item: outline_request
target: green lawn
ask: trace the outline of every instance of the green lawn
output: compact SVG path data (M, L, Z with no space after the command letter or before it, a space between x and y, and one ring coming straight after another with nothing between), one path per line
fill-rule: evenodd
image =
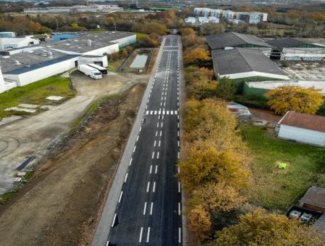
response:
M0 118L6 117L12 115L25 114L27 113L20 113L11 111L7 112L4 110L7 108L17 106L21 103L34 104L42 105L43 104L54 104L55 102L46 99L46 97L51 96L61 96L66 99L70 98L74 96L74 91L70 87L70 79L58 76L54 76L22 87L18 87L6 92L0 94Z
M270 209L285 211L303 195L310 185L315 184L325 186L325 175L320 173L325 169L325 148L321 148L277 139L269 137L266 130L259 127L251 126L242 126L241 131L243 138L247 143L254 157L251 167L253 173L254 183L249 191L252 202ZM277 168L278 162L283 162L288 163L287 168L283 170Z
M109 61L108 64L108 68L107 66L108 71L115 72L117 72L118 68L122 65L125 60L125 58L120 58L122 59L119 59L115 61Z

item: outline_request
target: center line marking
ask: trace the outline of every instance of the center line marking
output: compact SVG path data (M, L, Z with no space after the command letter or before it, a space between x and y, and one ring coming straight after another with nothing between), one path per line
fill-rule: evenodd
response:
M157 174L158 169L158 165L156 165L155 170L155 174Z
M152 154L152 159L154 159L155 153L154 151Z
M143 215L145 215L147 206L147 202L145 202L144 206Z
M150 238L150 226L148 229L146 242L148 243Z
M152 171L152 165L150 165L150 170L149 172L151 175Z
M162 146L161 145L161 141L159 139L158 147Z
M153 202L151 202L150 213L150 215L152 215L153 209Z
M141 227L139 238L139 242L143 241L142 240L143 228L144 227Z
M153 187L153 194L155 192L156 184L156 182L154 182Z
M179 243L181 243L181 228L179 226Z
M160 152L157 152L157 159L159 159L159 156Z
M156 139L154 142L154 147L156 147Z
M150 186L150 182L148 182L147 187L147 192L149 192Z
M162 135L162 131L160 131L160 138Z

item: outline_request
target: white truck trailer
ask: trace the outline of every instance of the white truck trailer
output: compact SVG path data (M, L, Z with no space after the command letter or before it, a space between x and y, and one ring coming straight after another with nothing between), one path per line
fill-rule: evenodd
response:
M101 79L102 77L102 73L97 69L84 64L83 65L79 65L78 70L85 74L86 75L92 78L98 80L96 79Z

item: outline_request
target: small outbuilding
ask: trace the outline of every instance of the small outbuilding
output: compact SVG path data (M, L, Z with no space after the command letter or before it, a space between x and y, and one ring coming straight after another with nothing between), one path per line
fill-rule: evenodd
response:
M285 139L298 142L325 147L325 117L315 115L311 115L299 113L292 111L288 111L278 123L277 129L279 138ZM324 200L325 203L325 197Z
M248 108L246 106L233 102L229 102L227 105L227 109L234 115L238 118L239 121L242 122L246 123L251 122L252 118L252 115Z
M319 187L313 186L311 187L310 187L303 197L300 199L299 204L301 207L314 211L318 212L325 213L325 189Z

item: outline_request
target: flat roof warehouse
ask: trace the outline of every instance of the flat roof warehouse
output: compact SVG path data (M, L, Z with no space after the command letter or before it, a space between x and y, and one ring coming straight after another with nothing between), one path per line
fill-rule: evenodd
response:
M35 46L23 47L18 49L6 50L0 58L1 64L1 72L3 72L3 76L0 76L0 93L15 87L29 84L45 78L65 72L81 64L85 64L97 62L100 64L107 66L107 59L106 55L118 52L121 47L132 44L136 42L136 34L124 32L106 32L101 34L82 33L74 39L58 41L47 41Z

